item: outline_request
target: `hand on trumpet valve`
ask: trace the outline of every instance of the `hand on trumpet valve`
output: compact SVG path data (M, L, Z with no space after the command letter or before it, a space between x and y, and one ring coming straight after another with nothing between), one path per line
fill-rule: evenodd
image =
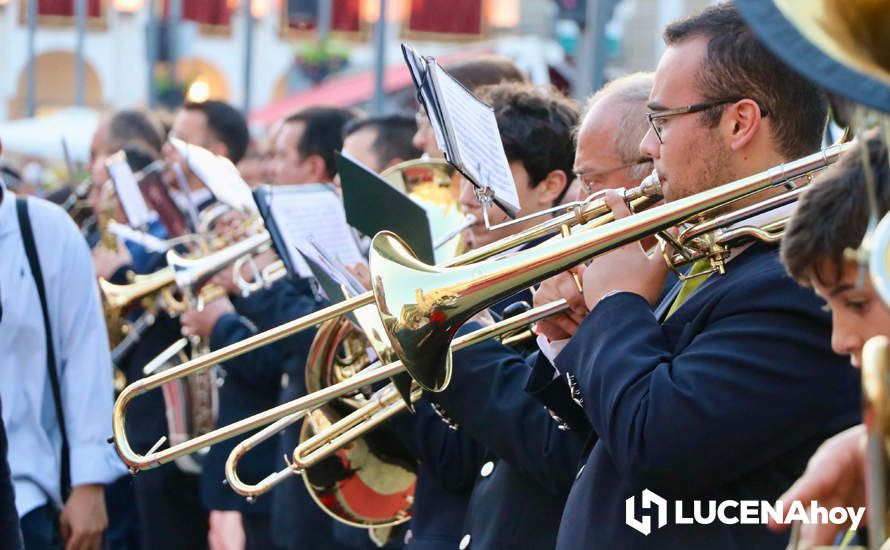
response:
M817 501L819 505L828 509L836 507L866 507L866 430L864 425L860 424L840 433L823 443L809 461L804 475L787 491L778 500L788 506L794 501L806 503ZM799 539L802 548L832 544L839 533L847 527L828 522L823 523L801 524ZM791 524L778 524L771 518L769 525L770 530L779 531L788 529ZM867 515L860 522L860 527L866 523Z
M660 251L647 252L639 242L635 241L595 258L584 272L582 280L584 292L584 298L588 308L592 310L605 295L616 292L629 292L641 296L651 305L655 305L662 293L669 269ZM605 200L617 220L630 216L631 212L619 193L614 190L608 190L605 195Z
M569 308L566 312L553 315L537 322L538 331L551 341L567 339L573 336L578 326L589 312L582 293L578 288L574 276L581 277L586 269L583 263L542 282L538 288L533 291L533 306L538 307L562 298L568 302Z
M93 248L92 253L93 262L97 276L101 277L107 280L111 279L118 269L132 263L132 256L126 246L117 241L117 246L113 249L109 249L104 246L97 246Z
M215 325L222 316L228 313L235 311L234 307L228 297L222 297L206 303L200 311L196 309L192 308L184 312L180 316L181 330L183 336L199 336L203 338L209 338Z

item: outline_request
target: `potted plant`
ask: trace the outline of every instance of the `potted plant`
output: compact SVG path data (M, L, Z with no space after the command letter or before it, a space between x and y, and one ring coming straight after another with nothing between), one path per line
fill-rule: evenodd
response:
M345 47L329 39L307 42L298 49L296 56L296 62L302 71L313 83L318 84L326 78L344 68L348 62L349 53Z

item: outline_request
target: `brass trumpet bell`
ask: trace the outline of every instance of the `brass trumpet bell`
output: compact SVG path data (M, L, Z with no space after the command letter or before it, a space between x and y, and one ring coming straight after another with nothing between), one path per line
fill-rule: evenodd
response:
M99 279L99 286L106 304L111 308L120 309L168 286L175 282L173 270L168 267L159 270L154 273L145 275L133 275L131 283L120 285L112 283L102 278Z
M740 12L768 47L787 64L817 84L841 96L884 112L890 112L890 6L890 2L883 0L738 0L737 5Z

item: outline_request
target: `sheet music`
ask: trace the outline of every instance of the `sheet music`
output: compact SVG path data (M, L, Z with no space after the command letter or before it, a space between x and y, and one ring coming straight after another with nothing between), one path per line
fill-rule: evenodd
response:
M117 196L127 218L128 224L133 228L143 227L149 224L152 218L151 213L141 193L138 183L134 174L127 163L126 156L122 151L110 156L106 162L106 167L115 189Z
M446 144L445 133L442 128L440 119L441 113L436 112L438 104L434 96L429 95L435 91L427 84L429 66L430 64L425 58L421 57L415 49L411 46L403 43L402 48L405 59L421 97L422 102L436 139L438 148L444 152L449 150Z
M204 148L171 137L169 141L188 165L190 169L212 193L216 199L240 211L256 213L256 206L249 186L243 179L235 166L226 158L219 156Z
M302 243L315 241L333 259L344 265L365 262L357 243L352 228L347 224L343 206L339 197L329 186L322 184L305 184L297 186L275 187L269 197L269 206L270 212L291 257L293 265L301 277L311 277L312 273L308 265L299 252Z
M346 268L345 264L334 258L330 257L319 243L313 240L305 240L297 243L297 248L298 252L316 264L321 269L337 284L344 288L347 293L351 296L355 296L365 291L361 284Z
M429 63L429 71L441 96L437 98L441 103L447 126L458 156L455 163L463 169L476 185L490 187L498 201L513 209L512 215L520 210L519 198L502 143L495 116L491 107L480 101L464 88L436 63Z

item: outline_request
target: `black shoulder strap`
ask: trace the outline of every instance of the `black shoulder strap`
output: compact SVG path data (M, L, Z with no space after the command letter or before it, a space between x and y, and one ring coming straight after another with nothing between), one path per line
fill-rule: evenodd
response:
M62 403L59 377L57 371L53 339L44 283L29 216L27 199L20 196L17 200L17 210L22 237L26 253L38 292L40 298L45 330L47 364L47 368L51 384L52 393L62 441L60 483L63 502L67 500L71 490L69 448L66 425Z

